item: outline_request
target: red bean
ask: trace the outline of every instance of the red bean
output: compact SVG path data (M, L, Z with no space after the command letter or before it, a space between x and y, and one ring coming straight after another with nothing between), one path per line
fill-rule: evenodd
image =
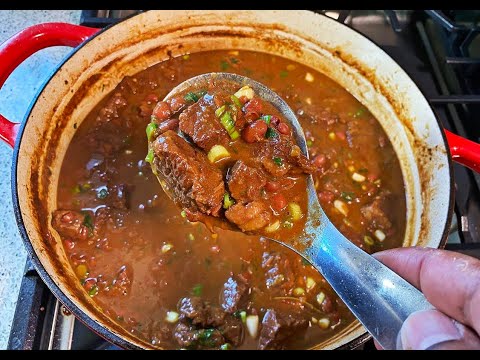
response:
M315 157L312 162L314 166L320 169L321 168L326 164L327 159L325 155L324 154L320 154L316 156Z
M272 114L270 121L270 123L271 125L276 127L280 122L280 119L277 117L273 115Z
M153 111L153 114L159 121L163 121L167 119L171 116L171 111L170 107L168 103L164 101L160 101L162 102L157 103Z
M290 127L285 123L282 122L277 125L277 127L278 131L282 134L286 135L290 135Z
M318 193L318 195L319 201L323 203L330 203L334 200L335 196L335 194L329 191L322 191Z
M262 110L262 105L260 101L256 98L252 98L248 103L247 102L243 109L245 113L256 112L254 113L260 114Z
M271 199L271 207L276 211L280 211L287 206L287 201L283 195L281 194L275 194Z
M267 183L265 185L265 189L269 192L275 192L279 190L281 186L279 185L281 184L275 181L267 181Z
M263 139L268 128L267 124L262 120L257 120L246 127L242 132L242 137L247 143L251 143L259 141Z

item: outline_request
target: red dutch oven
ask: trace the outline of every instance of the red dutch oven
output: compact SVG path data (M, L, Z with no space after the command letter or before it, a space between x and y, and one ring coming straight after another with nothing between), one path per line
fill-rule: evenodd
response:
M109 341L126 348L152 348L151 344L130 334L106 315L76 281L58 235L51 227L51 213L56 207L56 192L61 163L69 143L84 118L109 90L113 90L124 76L131 75L172 56L218 49L239 49L261 51L285 57L317 69L344 87L372 112L385 130L400 160L405 185L407 208L407 225L403 246L414 245L440 247L445 243L452 215L454 201L452 159L477 171L480 167L480 149L479 145L442 129L425 97L400 66L371 41L354 30L325 16L305 11L147 11L102 30L61 23L50 23L32 26L11 37L0 48L0 86L22 61L37 51L50 46L65 45L75 48L37 94L23 123L12 122L0 115L0 138L14 148L12 179L12 193L16 219L27 250L39 274L54 294L79 319ZM352 347L369 337L357 321L341 332L319 344L316 348Z

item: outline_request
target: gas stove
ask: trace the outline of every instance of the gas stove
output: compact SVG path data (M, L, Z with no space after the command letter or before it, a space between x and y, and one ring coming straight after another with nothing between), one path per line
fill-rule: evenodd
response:
M445 128L453 132L476 142L480 142L480 75L480 11L428 10L424 11L364 10L313 10L344 23L370 38L393 58L409 74L426 96ZM54 297L42 281L29 261L27 261L7 349L87 349L110 350L119 348L99 337L80 322ZM455 212L446 248L480 258L480 175L462 166L454 164L456 189ZM80 25L102 28L144 10L83 10ZM357 349L374 350L373 342L369 341Z

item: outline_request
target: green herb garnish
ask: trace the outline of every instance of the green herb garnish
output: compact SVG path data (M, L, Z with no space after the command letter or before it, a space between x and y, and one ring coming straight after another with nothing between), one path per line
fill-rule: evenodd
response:
M288 75L289 74L288 71L284 70L281 70L279 74L280 78L286 78Z
M203 289L203 285L201 284L197 284L193 286L192 290L192 294L195 296L201 296L202 294Z
M109 193L107 189L105 188L103 188L98 191L97 192L97 198L100 199L105 199L108 195Z
M184 96L184 98L185 100L191 102L197 102L199 98L198 97L194 92L190 92L188 93Z
M275 138L279 135L278 134L273 128L269 127L266 132L265 135L266 138L271 139Z
M223 60L220 63L220 67L222 71L224 71L228 69L230 65L227 61Z
M274 157L273 159L274 163L278 166L282 166L283 164L283 159L279 157Z
M355 193L351 192L341 192L340 196L345 200L348 201L353 201L356 197Z

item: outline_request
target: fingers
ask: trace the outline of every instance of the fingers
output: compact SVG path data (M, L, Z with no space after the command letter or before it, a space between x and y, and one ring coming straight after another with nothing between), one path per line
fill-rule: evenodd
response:
M480 334L480 261L472 257L444 250L412 247L388 250L374 254L376 258L422 291L429 302L442 312L454 319L473 328L476 332Z
M459 350L476 349L480 349L480 339L473 331L462 324L454 320L437 310L428 310L412 313L405 321L399 335L399 343L396 349L415 350L428 350L455 349Z

